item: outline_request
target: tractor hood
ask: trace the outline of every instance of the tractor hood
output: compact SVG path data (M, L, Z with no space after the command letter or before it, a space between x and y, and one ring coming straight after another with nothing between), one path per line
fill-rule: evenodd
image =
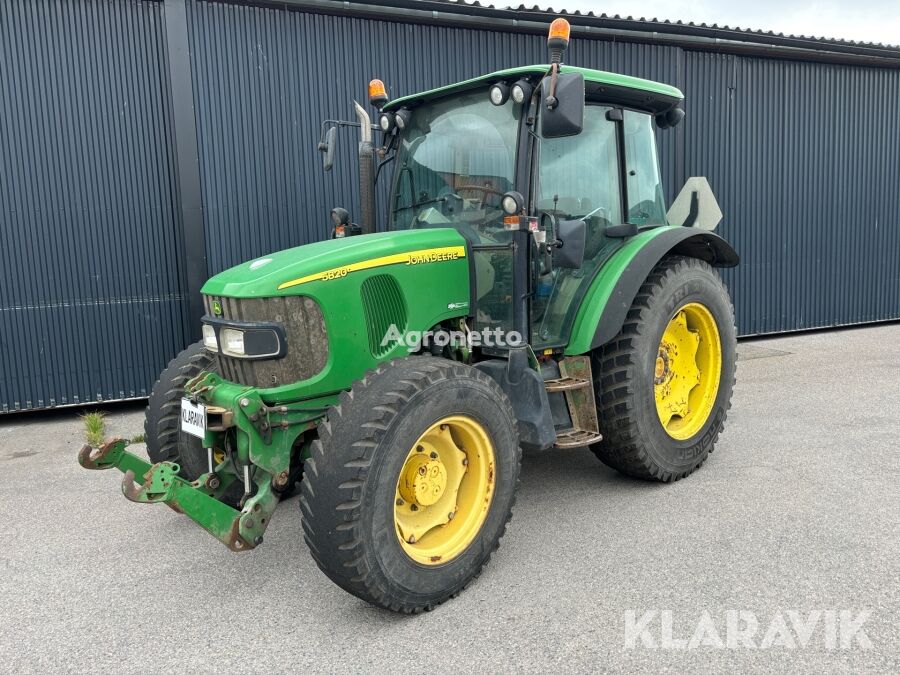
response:
M210 278L202 288L202 294L235 297L267 297L303 293L310 284L342 278L358 271L397 265L405 266L466 258L466 240L453 228L438 228L369 234L323 241L281 251L238 265Z

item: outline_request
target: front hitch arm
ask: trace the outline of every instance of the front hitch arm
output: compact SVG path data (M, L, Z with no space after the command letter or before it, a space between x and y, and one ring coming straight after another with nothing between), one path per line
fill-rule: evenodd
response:
M179 476L180 466L171 462L149 463L126 450L127 440L113 439L96 450L87 445L83 446L78 453L79 464L86 469L95 470L118 469L124 473L121 487L123 495L131 501L139 503L164 503L176 511L186 515L234 552L251 550L262 541L262 535L271 514L277 505L278 497L269 490L261 489L245 506L244 511L239 511L217 499L233 481L235 476L225 473L204 474L192 482ZM141 484L135 482L135 476L141 476Z

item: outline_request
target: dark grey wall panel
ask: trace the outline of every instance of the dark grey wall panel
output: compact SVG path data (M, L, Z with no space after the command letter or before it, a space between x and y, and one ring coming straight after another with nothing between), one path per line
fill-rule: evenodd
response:
M195 93L210 273L271 251L325 238L328 231L330 208L342 204L354 212L358 203L355 162L357 131L348 129L339 134L340 155L331 174L321 171L321 155L316 150L321 120L328 118L353 119L352 99L365 102L367 82L374 76L385 80L392 98L472 77L495 69L546 61L545 39L541 36L415 25L313 14L200 0L189 4L189 26L193 49ZM567 58L568 62L675 83L677 76L678 49L576 39ZM674 176L674 134L661 134L667 176Z
M210 274L252 257L326 237L329 209L338 204L357 211L356 130L342 131L334 172L325 175L316 146L323 118L353 119L351 99L364 100L368 79L381 76L394 97L498 69L546 60L544 36L309 13L281 5L193 0L3 0L0 13L0 412L146 395L164 363L189 341L192 326L185 264L202 259L203 245L184 248L184 213L202 218ZM688 119L678 129L658 133L666 191L671 200L687 176L707 175L727 215L719 230L741 252L742 266L723 273L735 300L739 332L745 335L900 318L900 70L686 51L679 47L576 38L567 61L671 83L686 91ZM183 34L165 31L185 2L190 60L171 60L166 46L183 45ZM184 134L184 118L194 120L197 141ZM200 185L184 172L199 161ZM191 68L170 81L169 67ZM202 232L186 224L196 242Z
M146 395L161 367L184 343L186 319L180 268L181 252L176 221L165 65L162 4L136 1L6 0L0 4L0 316L0 412Z
M900 318L900 130L900 71L772 60L687 52L687 115L685 127L686 175L707 175L726 216L719 230L742 254L741 266L724 274L733 293L740 334L749 335Z

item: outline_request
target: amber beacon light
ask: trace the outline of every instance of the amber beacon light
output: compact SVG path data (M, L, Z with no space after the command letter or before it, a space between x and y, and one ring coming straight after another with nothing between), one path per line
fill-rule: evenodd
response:
M379 110L389 101L384 84L380 79L373 79L369 82L368 89L369 102Z
M571 28L569 22L563 18L557 18L551 24L549 29L547 46L550 52L551 63L557 63L561 62L563 52L567 49L569 42Z

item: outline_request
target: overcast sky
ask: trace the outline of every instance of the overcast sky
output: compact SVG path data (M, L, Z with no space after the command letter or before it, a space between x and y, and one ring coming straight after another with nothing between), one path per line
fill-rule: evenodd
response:
M500 6L507 4L515 7L521 4L559 9L587 11L628 16L699 22L819 37L831 37L896 45L900 45L900 0L822 0L815 2L807 0L668 0L523 0L516 2L494 0L493 4Z

